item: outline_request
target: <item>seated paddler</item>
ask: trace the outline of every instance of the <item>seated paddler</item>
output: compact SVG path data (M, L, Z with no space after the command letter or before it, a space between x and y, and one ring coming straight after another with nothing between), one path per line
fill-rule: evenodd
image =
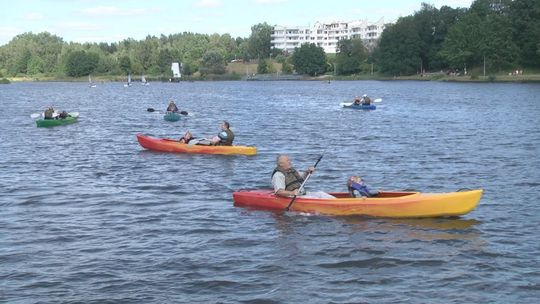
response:
M378 195L378 191L373 191L369 189L360 176L352 176L348 179L347 184L348 190L351 197L375 197Z
M55 111L53 107L51 106L47 108L46 108L44 112L44 119L48 120L50 119L54 119L55 117Z
M185 132L185 133L179 140L180 143L189 144L189 142L193 140L194 138L191 132L189 130Z
M169 104L166 110L168 112L172 112L176 113L180 111L179 110L177 106L173 100L172 99L169 103Z
M211 141L213 145L226 146L232 146L234 139L235 135L234 134L230 129L230 125L228 121L223 121L221 125L220 124L220 129L221 129L217 136L213 137Z
M314 167L310 167L302 173L300 173L293 167L288 155L278 155L276 162L276 166L272 173L272 185L274 189L274 193L278 196L287 197L301 196L307 198L335 198L335 197L327 193L321 191L311 192L313 191L306 192L300 189L305 179L316 170Z

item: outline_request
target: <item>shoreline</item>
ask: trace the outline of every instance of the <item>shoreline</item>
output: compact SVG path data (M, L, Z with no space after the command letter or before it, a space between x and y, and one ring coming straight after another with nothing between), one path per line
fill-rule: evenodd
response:
M510 75L470 76L449 76L438 74L432 75L394 76L396 77L387 76L369 75L341 76L325 75L312 77L308 76L301 76L268 74L264 74L259 77L238 77L238 74L226 74L222 75L210 75L204 78L198 77L193 77L189 79L183 79L178 82L207 81L307 81L321 81L325 82L338 81L363 81L367 80L384 81L428 81L451 82L484 83L540 83L540 74ZM76 83L88 82L87 77L79 78L66 77L44 76L38 76L30 77L27 76L23 77L3 77L11 82L78 82ZM94 76L94 83L119 82L125 82L122 76ZM159 76L154 77L147 76L148 82L168 82L166 78ZM141 81L136 79L133 84Z

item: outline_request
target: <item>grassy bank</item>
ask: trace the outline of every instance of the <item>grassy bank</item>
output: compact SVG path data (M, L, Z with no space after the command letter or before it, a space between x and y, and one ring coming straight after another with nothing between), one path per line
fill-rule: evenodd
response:
M342 80L379 80L383 81L400 80L429 81L456 82L532 82L536 83L540 82L540 71L531 70L526 73L518 75L510 75L507 73L499 73L483 76L479 70L472 70L469 75L453 76L442 73L427 73L422 75L400 76L388 76L377 74L362 74L347 76L339 76L328 74L315 77L306 76L301 79L306 80L319 81ZM245 80L248 75L257 75L257 63L229 63L226 69L227 73L220 75L202 75L198 73L189 76L183 75L181 81L209 81L232 80ZM78 78L54 75L43 75L24 76L18 77L7 77L8 81L15 82L25 81L75 82L88 82L88 76ZM124 75L92 75L93 82L125 82L128 78ZM144 75L148 81L158 81L165 82L169 81L170 75ZM281 71L281 64L274 63L274 70ZM134 82L140 81L140 76L134 75L132 78ZM267 77L276 81L280 77Z

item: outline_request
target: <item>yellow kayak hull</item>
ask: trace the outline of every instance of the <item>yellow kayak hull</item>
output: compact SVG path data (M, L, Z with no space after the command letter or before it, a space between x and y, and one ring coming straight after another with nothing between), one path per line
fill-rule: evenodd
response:
M358 198L352 198L346 193L331 193L337 199L322 199L297 197L290 210L298 212L344 216L357 215L380 217L405 218L410 217L436 217L459 216L469 213L476 208L484 190L478 189L460 192L438 193L402 192L381 191L377 197L368 198L364 197ZM271 190L249 190L233 192L233 198L235 206L280 210L284 210L290 202L291 198L275 196Z

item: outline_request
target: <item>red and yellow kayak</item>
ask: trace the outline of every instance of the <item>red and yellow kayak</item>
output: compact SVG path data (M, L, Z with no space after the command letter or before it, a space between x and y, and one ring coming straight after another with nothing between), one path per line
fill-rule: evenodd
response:
M230 155L234 154L247 155L256 155L256 147L252 146L216 146L196 145L180 143L177 140L164 138L157 138L141 134L137 134L137 140L141 146L149 150L162 152L183 153L212 154L217 154Z
M298 212L344 216L351 215L361 215L379 217L395 217L399 218L412 217L433 217L458 216L466 214L476 208L484 190L478 189L460 192L440 193L403 192L381 191L377 197L365 198L367 197L351 198L348 193L330 193L337 199L325 199L297 197L290 210ZM275 196L272 190L242 190L233 192L234 205L240 207L250 207L264 209L285 210L292 198Z

